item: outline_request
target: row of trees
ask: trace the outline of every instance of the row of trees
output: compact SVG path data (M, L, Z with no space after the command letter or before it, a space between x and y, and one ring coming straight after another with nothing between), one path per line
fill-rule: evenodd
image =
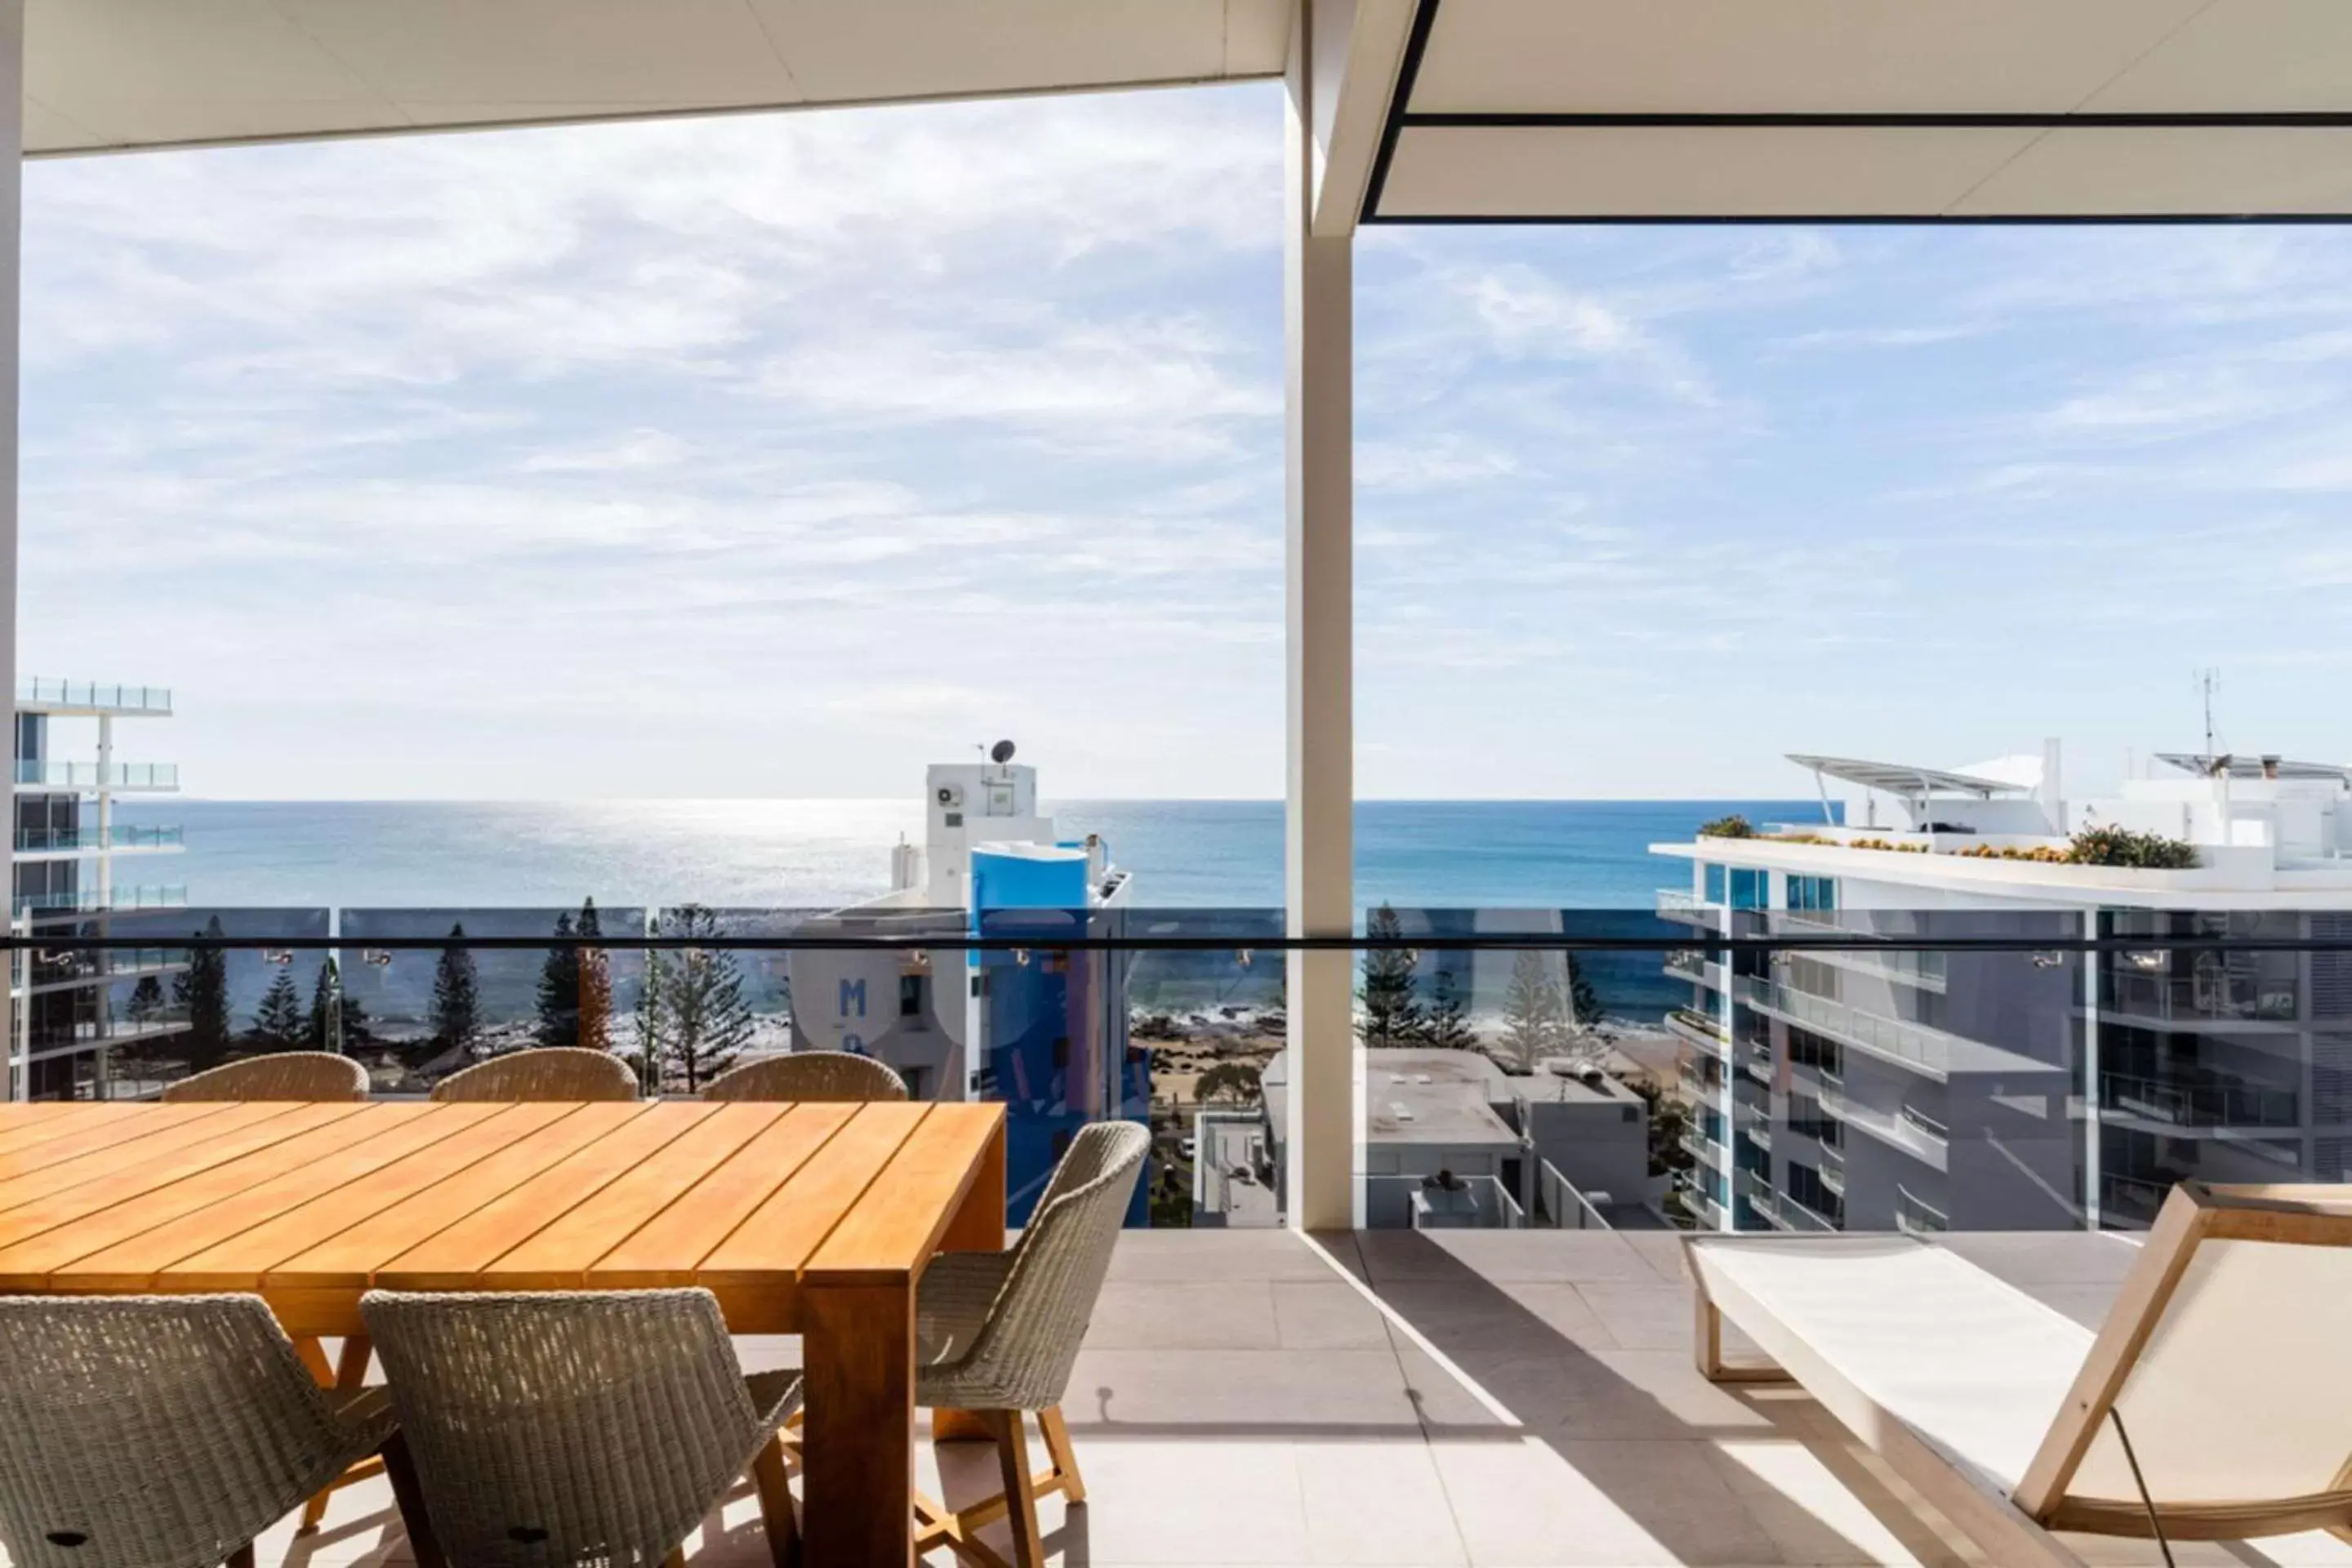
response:
M247 1035L264 1050L343 1050L370 1039L368 1020L362 1004L343 993L338 966L331 956L321 962L306 1007L290 966L280 968L260 1002ZM184 1011L188 1026L185 1047L192 1067L210 1066L222 1059L237 1041L231 1016L225 952L216 948L192 947L186 966L173 978L171 1003ZM140 1025L164 1013L163 986L152 975L141 978L127 1002L130 1021ZM215 916L197 938L218 940L224 932Z
M640 1069L650 1088L669 1082L692 1092L726 1069L753 1039L756 1027L737 955L730 950L690 947L648 952L635 1017ZM599 915L592 898L575 915L559 915L538 983L532 1044L613 1050L613 990ZM260 1000L247 1037L260 1050L346 1050L373 1040L364 1007L344 992L332 957L322 961L306 1008L290 966L278 971ZM478 964L460 921L437 956L427 1011L430 1044L436 1052L477 1047L488 1034ZM217 948L196 947L173 984L172 1000L188 1017L186 1048L193 1066L212 1066L239 1042L231 1022L226 953ZM688 904L662 913L652 933L688 941L722 936L722 921L707 907ZM133 1022L159 1016L165 1006L161 984L151 975L135 986L127 1006ZM224 933L216 917L197 936L217 941Z
M755 1037L755 1023L737 954L729 949L688 947L648 951L635 1019L640 1072L650 1089L671 1084L692 1093L731 1066ZM585 900L577 917L559 915L539 979L533 1039L538 1046L613 1050L613 988L607 952L593 943L604 935L593 899ZM715 911L690 903L663 911L653 923L651 935L688 942L720 938L727 932ZM444 952L454 992L471 993L456 976L451 952ZM441 1034L441 984L436 981L436 1029Z
M1358 1001L1360 1037L1366 1046L1476 1050L1480 1043L1471 1022L1465 992L1451 963L1467 954L1443 953L1424 997L1420 975L1421 955L1408 947L1376 947L1366 953ZM1546 1058L1573 1054L1602 1015L1597 995L1571 953L1528 951L1517 953L1506 995L1499 1047L1526 1071ZM1401 941L1402 925L1393 908L1383 903L1368 920L1367 935Z

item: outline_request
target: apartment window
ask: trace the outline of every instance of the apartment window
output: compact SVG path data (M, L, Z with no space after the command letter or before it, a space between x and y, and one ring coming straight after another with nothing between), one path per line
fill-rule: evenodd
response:
M1801 1028L1791 1028L1788 1031L1788 1053L1790 1062L1837 1077L1843 1076L1842 1048L1838 1043Z
M1787 908L1790 910L1829 912L1837 910L1836 880L1832 878L1791 875L1787 879Z
M921 1015L923 1003L922 976L911 973L899 976L898 1013L901 1017L916 1017Z
M1791 1161L1787 1167L1787 1192L1790 1198L1834 1225L1843 1226L1843 1198L1825 1185L1816 1167Z
M1712 903L1720 904L1727 902L1727 869L1724 866L1709 864L1704 868L1705 877L1706 900Z
M1769 871L1759 869L1734 868L1729 874L1729 901L1732 908L1746 910L1759 910L1769 907Z

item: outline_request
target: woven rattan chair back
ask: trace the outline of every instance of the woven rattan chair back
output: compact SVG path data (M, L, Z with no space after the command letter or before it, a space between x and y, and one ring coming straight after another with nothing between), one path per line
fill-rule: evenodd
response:
M514 1051L467 1068L439 1081L430 1094L434 1101L620 1101L639 1099L637 1079L626 1062L606 1051L576 1047L548 1047Z
M0 1298L0 1534L16 1568L212 1568L383 1442L390 1423L346 1421L337 1415L261 1299L248 1295L197 1298Z
M961 1355L919 1370L919 1402L926 1406L1038 1412L1059 1405L1100 1289L1151 1139L1147 1128L1129 1121L1093 1123L1082 1129L1059 1163L1014 1250L1009 1272L982 1325Z
M704 1088L701 1098L712 1100L800 1101L821 1102L896 1101L908 1100L907 1085L890 1067L877 1059L849 1052L807 1051L770 1057L729 1069Z
M652 1568L701 1521L773 1431L754 1408L715 1300L707 1290L435 1294L369 1293L362 1312L384 1367L436 1536L451 1563L468 1568Z
M273 1053L236 1061L192 1075L166 1086L160 1097L164 1103L258 1100L351 1101L366 1100L370 1086L366 1068L350 1058L325 1052L296 1051Z

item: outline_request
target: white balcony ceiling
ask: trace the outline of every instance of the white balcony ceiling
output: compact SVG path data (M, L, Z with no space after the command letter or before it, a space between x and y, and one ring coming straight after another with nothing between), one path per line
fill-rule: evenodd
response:
M1075 90L1267 76L1283 70L1289 29L1288 0L26 0L26 144L34 154L835 104Z
M1323 121L1378 127L1335 217L1387 220L2332 217L2352 215L2352 0L1320 0L1333 19L1412 16L1412 47L1399 21L1385 68L1349 72L1338 95L1362 112ZM26 145L33 154L1206 81L1276 75L1285 65L1290 0L27 0Z
M1418 53L1408 47L1367 215L1379 219L1964 218L2316 216L2352 215L2352 4L2345 0L1417 0Z

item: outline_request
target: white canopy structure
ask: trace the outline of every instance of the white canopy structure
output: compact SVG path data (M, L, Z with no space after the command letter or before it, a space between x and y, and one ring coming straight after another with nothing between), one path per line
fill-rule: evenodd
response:
M1990 799L1998 795L2021 793L2027 786L2000 780L1916 765L1792 753L1790 761L1820 775L1878 791L1912 798L1924 798L1937 793Z
M1193 83L1282 75L1287 82L1287 910L1293 934L1331 936L1352 931L1352 236L1361 222L2330 220L2352 216L2352 5L2340 0L0 0L0 673L14 683L19 157L247 142ZM1355 1217L1352 960L1338 950L1291 958L1288 1221L1302 1227L1348 1226Z

